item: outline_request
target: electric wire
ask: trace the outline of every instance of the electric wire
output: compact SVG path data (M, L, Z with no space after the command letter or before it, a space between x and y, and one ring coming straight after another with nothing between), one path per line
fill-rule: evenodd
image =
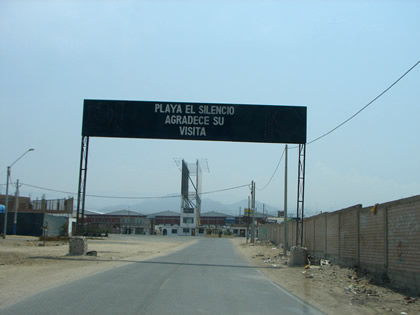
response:
M257 190L261 191L267 188L271 182L275 175L278 169L283 158L285 153L285 149L283 149L283 152L281 156L273 173L271 177L267 183L263 188L259 189L257 187Z
M237 186L223 189L212 191L200 193L200 195L210 194L213 193L226 191L231 190L237 189L245 187L249 187L251 185L249 184L245 184L243 185Z
M118 199L130 199L134 200L135 199L139 200L144 199L160 199L175 198L179 198L183 196L179 194L175 195L159 196L145 196L141 197L137 196L115 196L103 195L89 194L84 195L87 197L95 198ZM76 196L78 194L73 192L72 192L53 189L48 188L24 183L21 183L21 185L33 188L49 191L68 194L68 195L72 195ZM209 194L213 193L226 191L230 190L237 189L249 186L249 184L245 184L245 185L236 186L213 191L206 192L200 193L200 195Z
M325 137L344 125L345 124L354 118L358 115L364 110L372 104L387 92L394 86L410 72L420 63L420 59L401 76L382 92L367 104L354 114L343 122L324 134L312 140L307 143L308 145L313 143Z
M70 195L77 195L76 193L65 191L53 189L42 187L34 185L27 184L25 183L20 183L24 186L30 187L33 188L40 189L48 191L56 192L60 193L64 193Z
M318 137L306 143L309 145L327 136L347 123L358 115L382 96L386 93L400 81L420 63L420 59L402 75L383 91L363 107L358 111L347 119L329 131ZM96 195L86 194L87 197L103 198L116 199L155 199L174 198L181 197L181 195L173 195L154 197L132 197L112 196ZM277 171L280 164L284 156L285 150L283 152L271 177L265 186L261 189L256 189L261 191L268 187ZM69 192L56 190L22 183L22 185L34 188L43 189L49 191L64 193L72 195L78 195L75 193ZM241 188L250 185L248 184L229 188L214 191L201 193L201 195L219 192ZM291 147L288 149L294 149L299 146Z
M341 127L348 122L354 118L358 115L364 110L372 104L387 92L394 86L410 72L420 63L420 59L401 76L396 80L382 92L373 99L358 111L343 122L324 134L308 142L307 141L307 145L311 144L325 137ZM274 171L272 176L264 188L256 190L263 190L268 187L268 186L277 170L281 161L283 157L283 155L282 155ZM289 147L290 150L298 148L300 146L295 146L293 147Z

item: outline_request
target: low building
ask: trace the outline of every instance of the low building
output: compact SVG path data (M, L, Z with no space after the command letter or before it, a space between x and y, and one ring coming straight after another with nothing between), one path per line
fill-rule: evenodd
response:
M91 233L98 233L135 234L149 234L151 230L151 220L147 218L144 214L138 212L127 210L121 210L103 214L85 210L85 220L87 231Z
M222 227L230 225L235 223L235 217L233 216L214 211L209 211L211 212L202 213L200 217L200 226L220 226Z
M40 200L33 200L29 197L20 196L17 198L10 194L8 197L7 222L7 234L12 234L34 236L39 236L44 235L53 236L72 235L72 226L73 198L48 200L44 198ZM0 195L0 204L5 204L6 195ZM3 226L4 222L4 214L0 214L0 225Z
M269 224L279 224L284 222L284 217L267 217L266 219L266 223Z
M48 200L44 198L39 200L40 199L33 200L29 197L19 196L17 200L18 205L17 212L24 213L41 213L54 214L52 215L71 217L73 212L74 198L68 198L56 199ZM15 211L16 203L16 197L12 195L8 195L8 214ZM0 204L6 205L5 204L6 195L0 195Z
M154 234L169 235L182 235L180 228L180 213L167 210L169 211L164 211L148 215L147 218L151 220L152 230Z

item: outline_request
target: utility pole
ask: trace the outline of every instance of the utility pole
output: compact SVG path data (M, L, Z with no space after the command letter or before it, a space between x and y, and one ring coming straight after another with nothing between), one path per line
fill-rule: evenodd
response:
M19 203L19 180L17 180L16 185L15 199L14 212L14 219L13 230L13 234L16 235L17 221L17 214Z
M264 213L265 211L265 205L263 202L263 211L262 209L263 215L263 220L265 217Z
M247 222L246 243L248 243L249 237L249 229L250 213L250 198L248 195L248 205L247 212L248 210L247 217Z
M7 168L7 173L6 190L5 209L4 218L3 235L3 239L5 239L7 234L7 217L8 205L9 187L9 183L11 168L9 165Z
M285 148L285 167L284 186L284 234L283 251L283 255L286 256L287 255L288 243L287 218L287 181L288 161L288 146L286 143Z
M3 235L3 239L5 239L7 234L7 221L8 203L8 199L9 183L11 172L11 167L17 162L26 154L29 152L34 151L34 149L32 148L26 151L17 159L9 166L7 166L7 172L6 191L5 209L4 218Z
M251 243L254 243L255 241L255 217L256 213L255 208L255 183L256 182L252 181L251 186L252 187L251 194L251 207L253 212L252 221L252 230L251 239Z

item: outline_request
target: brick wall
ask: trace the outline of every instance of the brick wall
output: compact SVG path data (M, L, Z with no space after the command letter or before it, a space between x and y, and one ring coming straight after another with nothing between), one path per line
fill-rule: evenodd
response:
M339 232L340 232L339 239L340 242L339 247L339 258L341 263L349 266L358 264L358 214L360 207L356 207L355 209L340 211Z
M373 272L381 272L386 267L385 244L386 237L385 220L384 216L385 212L383 208L378 207L376 216L372 214L371 209L364 209L360 210L360 263L366 269Z
M340 237L339 228L340 214L338 213L333 213L328 215L327 216L327 249L325 255L326 258L334 259L338 259L339 257L339 253L340 247L339 249Z
M314 248L314 241L315 243L314 233L316 230L315 226L314 225L315 220L305 220L304 223L304 236L305 234L304 240L304 244L310 248Z
M325 252L325 215L321 215L321 216L314 217L314 219L308 224L311 225L311 222L314 230L313 233L313 251L315 255L317 255Z
M420 293L420 196L417 196L377 205L375 215L372 211L372 206L364 208L360 205L355 206L330 213L326 213L305 219L303 244L312 255L333 260L336 263L346 266L352 266L357 265L366 270L377 273L386 273L393 284L398 287L411 289ZM282 244L284 236L284 224L270 224L268 228L267 237L277 244ZM296 222L288 222L288 242L289 246L296 244Z
M408 288L415 287L418 293L420 290L420 201L420 196L411 198L405 202L396 202L383 205L387 214L387 219L388 237L387 241L388 253L388 274L391 281L400 283Z

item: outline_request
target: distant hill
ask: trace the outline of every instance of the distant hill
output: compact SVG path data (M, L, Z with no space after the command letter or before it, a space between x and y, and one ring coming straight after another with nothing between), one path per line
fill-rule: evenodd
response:
M127 204L117 204L104 207L98 211L106 213L119 210L128 210L141 212L146 214L169 210L179 212L181 204L180 198L162 198L160 199L152 199L133 204L128 207ZM232 204L226 204L210 199L204 198L202 201L202 212L216 211L232 215L239 215L240 208L242 215L244 212L244 208L248 207L248 201L245 199ZM276 215L278 209L266 204L264 207L265 211L272 215ZM263 212L263 204L256 200L256 206L259 212Z

